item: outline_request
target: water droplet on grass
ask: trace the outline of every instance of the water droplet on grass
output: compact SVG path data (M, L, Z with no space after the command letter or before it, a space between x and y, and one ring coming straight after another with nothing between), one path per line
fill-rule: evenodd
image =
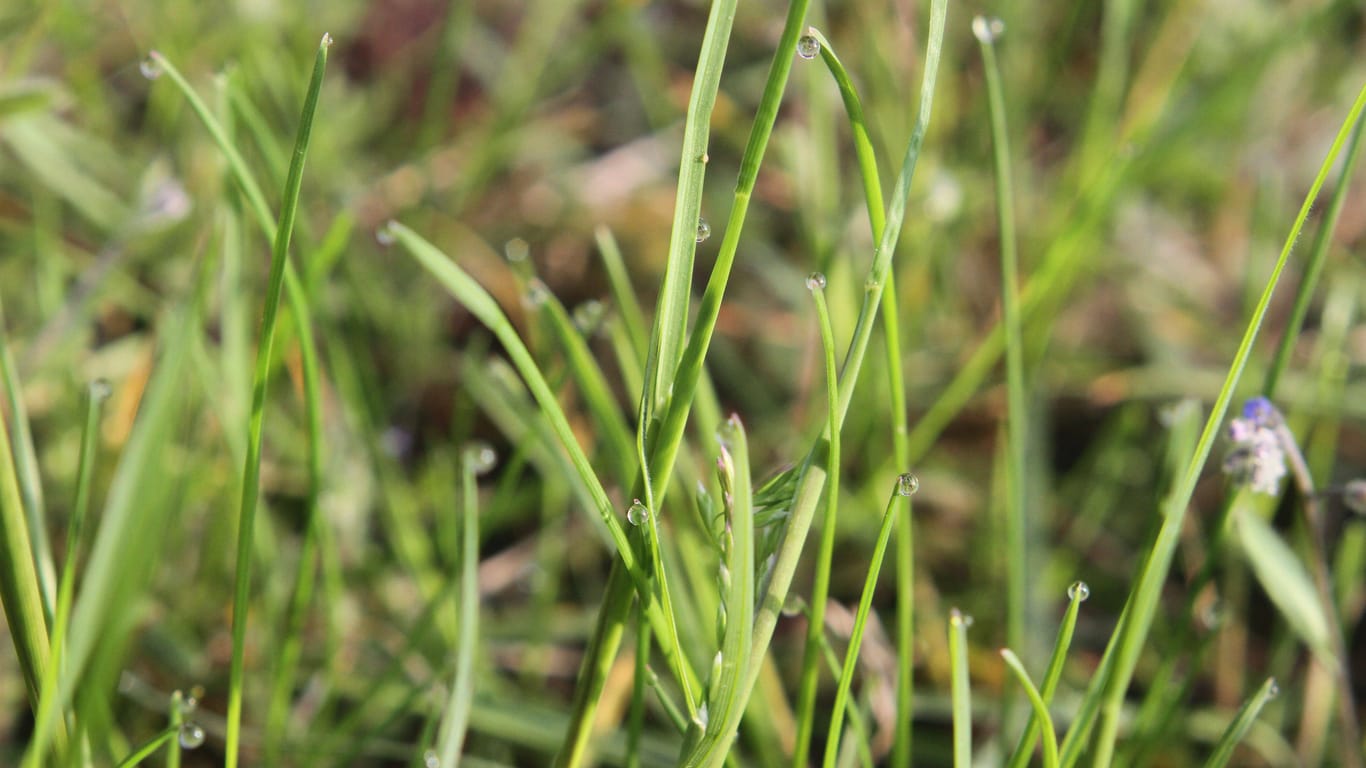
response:
M150 54L139 63L139 70L143 77L149 80L156 80L163 74L164 70L160 62L155 54Z
M811 272L806 279L806 285L809 290L814 291L824 289L827 284L826 276L820 272Z
M330 33L324 33L321 39L320 44L323 48L330 48L333 44L334 41Z
M387 222L376 231L375 238L379 245L386 248L392 246L396 241L396 237L394 229L396 223L392 220Z
M533 279L528 282L526 293L523 297L523 304L528 309L534 309L539 307L547 301L550 295L548 287L539 279Z
M897 495L905 497L911 496L917 492L919 487L919 480L913 473L903 473L897 477L896 491Z
M112 387L110 383L107 379L101 377L92 381L89 386L89 394L92 400L99 402L106 400L112 393Z
M711 226L703 219L698 222L696 230L696 243L700 244L707 240L710 236L711 232Z
M199 725L192 723L185 723L180 726L178 737L178 743L184 749L195 749L201 746L205 740L205 732Z
M1067 590L1068 599L1083 602L1089 598L1090 592L1089 585L1083 581L1076 581L1069 586Z
M972 20L972 30L974 35L980 42L990 44L995 42L1003 36L1005 29L1005 25L1001 18L978 16Z
M799 57L806 60L811 60L817 57L820 53L821 49L821 45L818 39L811 33L802 36L798 41L796 50Z
M1279 696L1280 690L1278 683L1273 678L1270 682L1267 694L1269 699L1273 699Z
M974 620L972 616L967 614L962 613L958 608L951 609L950 619L952 626L961 626L965 628L969 628L974 624Z
M643 524L650 519L650 510L637 498L628 509L626 515L628 522L632 525L638 526Z
M481 441L475 441L465 446L465 460L475 475L484 475L495 467L497 460L496 451L489 445Z

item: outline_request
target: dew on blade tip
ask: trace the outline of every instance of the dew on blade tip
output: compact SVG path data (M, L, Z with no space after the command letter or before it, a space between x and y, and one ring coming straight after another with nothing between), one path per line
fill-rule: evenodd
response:
M142 76L149 80L156 80L162 75L164 70L160 62L156 53L151 53L139 63L139 70Z
M823 289L827 286L827 281L824 274L818 271L810 273L806 279L806 285L809 291L814 291Z
M375 237L378 244L383 247L388 247L393 245L396 241L396 235L394 230L396 223L391 220L376 230Z
M1089 585L1083 581L1077 581L1068 586L1067 593L1069 599L1079 602L1083 602L1089 598L1090 592Z
M995 42L1001 38L1005 30L1005 24L1001 19L994 17L985 17L979 15L972 20L972 30L975 37L982 43L990 44Z
M810 33L815 30L809 30L807 34L803 35L798 41L797 46L797 55L801 58L807 60L811 60L815 58L820 54L821 48L821 44L818 38Z
M483 475L493 469L497 461L496 451L489 445L481 441L474 441L467 445L464 451L467 464L475 475Z
M900 496L907 497L911 496L917 492L919 487L919 481L916 475L908 472L898 476L896 484L896 494Z

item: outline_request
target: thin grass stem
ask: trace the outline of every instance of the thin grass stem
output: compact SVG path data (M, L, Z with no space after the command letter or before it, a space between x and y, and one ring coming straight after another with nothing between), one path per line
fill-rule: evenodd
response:
M1052 718L1046 701L1033 683L1019 658L1009 649L1001 649L1000 654L1024 690L1032 706L1033 719L1043 734L1044 744L1044 768L1058 768L1058 744Z

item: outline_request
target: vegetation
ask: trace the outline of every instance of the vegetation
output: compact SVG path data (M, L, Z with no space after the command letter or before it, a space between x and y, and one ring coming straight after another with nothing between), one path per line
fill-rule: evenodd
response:
M1359 335L1361 205L1351 193L1364 104L1359 9L1347 3L959 3L566 2L396 2L171 7L134 0L111 10L19 3L0 18L0 595L13 653L0 653L0 765L807 766L1360 764L1366 540Z

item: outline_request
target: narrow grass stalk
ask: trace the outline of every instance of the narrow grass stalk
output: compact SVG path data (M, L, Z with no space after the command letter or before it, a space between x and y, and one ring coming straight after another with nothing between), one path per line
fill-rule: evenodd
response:
M281 202L281 209L272 251L271 269L265 301L253 381L253 397L248 429L247 454L240 507L232 626L233 648L229 679L225 764L229 768L235 768L239 756L245 658L245 640L249 598L252 545L260 482L260 462L265 402L272 359L275 329L284 282L290 240L296 215L303 170L331 39L326 33L320 42L302 112L294 151Z
M1040 694L1045 706L1051 703L1062 673L1065 660L1074 633L1081 603L1089 597L1090 588L1084 581L1073 582L1068 591L1069 603L1063 618L1045 674L1043 686ZM1037 713L1032 711L1008 764L1008 768L1023 768L1028 765L1039 735L1040 720Z
M617 241L606 226L599 226L595 231L595 237L607 275L612 297L630 341L630 346L636 357L639 365L643 366L647 358L649 341L642 308L639 303Z
M31 549L46 621L51 625L54 616L56 595L56 577L52 550L47 532L41 482L38 471L37 458L16 365L8 345L7 335L4 331L4 311L0 305L0 385L11 420L13 465L27 522Z
M1221 737L1205 764L1205 768L1221 768L1229 763L1235 748L1243 739L1255 721L1264 705L1278 694L1277 684L1274 678L1268 678L1254 695L1242 706Z
M163 746L171 742L179 736L179 726L171 725L156 736L140 746L117 764L116 768L132 768L139 765Z
M641 738L644 727L647 682L649 678L649 659L651 644L651 635L648 622L639 620L643 617L637 612L636 630L635 667L632 683L632 689L627 720L627 745L626 768L641 768Z
M473 448L466 450L461 462L462 502L460 512L463 523L462 536L459 617L459 633L456 649L456 670L449 701L440 727L438 752L440 766L454 768L460 764L461 747L465 737L474 696L474 657L478 642L479 612L478 564L479 558L479 538L477 486L476 476L481 458Z
M1033 683L1019 658L1009 649L1001 649L1000 654L1024 690L1032 706L1033 719L1043 734L1044 744L1044 768L1058 768L1058 742L1052 719L1048 709L1048 704Z
M896 517L899 499L908 497L913 493L918 482L913 475L903 474L897 480L886 507L877 539L873 550L845 656L831 711L824 763L825 768L834 768L838 753L848 699L881 567L891 536Z
M903 768L910 766L913 729L914 609L914 541L913 514L909 512L896 529L896 640L897 648L896 727L890 761L892 766ZM873 241L880 242L885 228L884 202L877 163L857 89L830 43L818 30L811 28L807 33L819 43L822 59L837 85L851 130ZM889 268L887 282L892 294L889 300L881 302L887 371L891 410L894 466L905 469L911 465L907 427L908 417L902 369L899 308L897 299L895 269Z
M0 412L0 597L31 705L36 708L39 703L43 671L49 664L49 635L38 565L35 561L32 534L27 518L11 440L11 432L4 414ZM6 332L0 319L0 337Z
M48 746L58 731L59 718L60 680L75 584L75 567L90 499L90 488L95 456L97 452L101 406L111 393L109 383L98 379L87 387L87 404L78 461L74 499L67 534L67 546L58 587L56 610L50 650L50 661L44 669L39 704L35 721L33 739L23 763L28 768L43 766Z
M996 31L992 20L979 16L972 21L972 28L981 48L990 116L1001 266L1001 305L1005 342L1007 407L1006 496L1006 555L1007 565L1006 636L1009 647L1026 649L1026 591L1030 583L1026 539L1029 512L1026 508L1027 434L1028 413L1025 400L1022 322L1018 298L1018 260L1009 141L1002 83L995 52Z
M726 511L726 522L722 543L725 569L721 576L725 622L721 646L714 658L704 710L694 717L691 733L700 730L700 736L690 750L686 748L680 765L689 768L719 768L728 761L730 749L744 714L747 699L742 687L750 660L748 653L752 643L755 596L755 569L753 499L747 437L738 416L732 415L722 430L719 463Z
M949 633L949 644L953 745L953 764L955 768L969 768L972 764L972 733L973 721L971 705L967 636L967 630L972 620L955 608L950 612Z
M1258 335L1274 291L1318 193L1341 151L1350 130L1366 105L1366 88L1363 87L1333 143L1303 203L1254 312L1186 470L1163 504L1163 523L1126 609L1127 619L1112 637L1110 645L1116 649L1115 664L1108 678L1094 677L1078 717L1087 715L1085 710L1100 706L1102 714L1101 729L1096 741L1095 754L1098 764L1108 764L1113 756L1122 703L1157 609L1162 586L1168 573L1190 501ZM1071 765L1065 754L1062 765Z
M840 450L838 415L838 385L832 324L824 292L825 277L814 273L808 280L816 308L824 361L827 397L827 431L830 435L827 463L828 479L825 496L825 515L816 562L816 571L813 584L796 714L797 732L792 762L794 768L807 767L814 722L824 630L825 614L838 517Z
M799 469L798 485L784 539L770 574L768 586L761 603L755 630L755 643L750 658L761 660L766 653L799 561L819 497L826 479L822 464L830 439L826 436L814 445ZM925 69L921 89L920 113L917 118L890 205L888 222L879 245L867 294L881 297L881 278L885 278L890 260L891 248L898 238L909 193L909 186L928 124L933 100L933 88L941 55L944 29L947 13L947 0L933 0L931 10ZM861 334L857 329L840 378L839 422L842 426L848 405L847 394L854 389L863 353L870 338L870 328ZM860 327L866 323L869 299L867 295L859 316ZM752 664L748 687L751 691L757 680L756 666Z

